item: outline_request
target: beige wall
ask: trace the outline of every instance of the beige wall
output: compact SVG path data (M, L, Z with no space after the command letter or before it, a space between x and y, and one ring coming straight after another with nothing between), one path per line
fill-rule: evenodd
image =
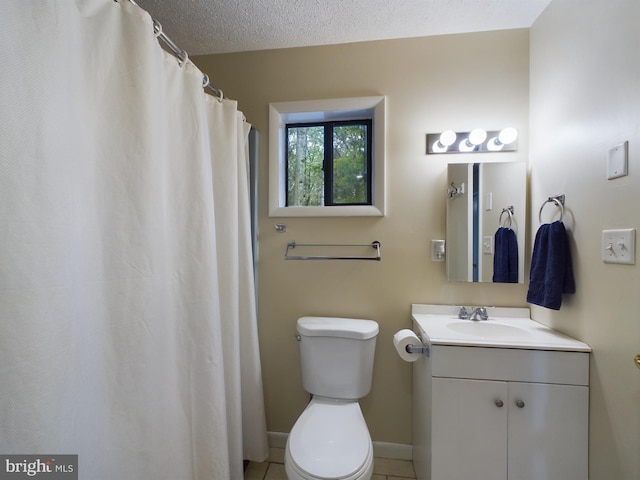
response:
M559 313L537 308L533 310L533 317L592 345L590 412L590 480L636 480L640 478L640 370L634 367L632 359L640 350L640 266L605 265L600 258L601 230L613 228L640 228L640 176L638 172L640 137L640 4L637 0L554 0L531 29L531 194L534 229L538 226L537 211L546 197L559 193L566 193L567 225L571 231L577 287L576 295L564 302ZM606 180L606 151L624 140L630 141L629 176L615 180Z
M520 129L519 152L501 154L501 159L526 160L528 147L528 30L497 32L196 57L195 62L230 98L234 98L260 134L259 329L269 431L288 432L309 399L301 386L298 346L294 339L296 319L303 315L349 316L373 319L380 323L372 393L361 402L374 441L411 444L411 365L400 360L392 347L392 336L398 329L410 327L410 303L475 304L526 306L524 285L465 285L445 282L444 263L431 262L428 247L432 238L444 238L447 156L425 156L425 134L449 128L465 132L479 125L491 130L510 125ZM361 96L387 95L387 216L380 218L271 218L267 217L268 167L268 106L269 102ZM363 243L379 240L382 244L382 262L310 261L284 261L282 257L288 240L300 242ZM279 235L272 225L285 222L288 232Z
M526 285L457 285L444 280L444 264L429 261L428 241L444 236L446 157L424 155L424 134L448 128L463 130L479 125L494 129L510 123L521 130L520 151L510 159L528 160L529 32L522 30L201 57L194 60L231 97L239 100L241 108L261 134L259 323L269 430L287 432L306 403L299 376L297 345L293 339L296 317L305 314L347 315L373 318L381 324L372 393L362 403L374 441L411 443L410 366L399 360L390 345L395 330L409 326L409 307L412 302L467 303L525 306ZM640 348L639 267L604 265L600 259L600 239L603 228L639 227L640 180L636 171L638 162L640 95L640 32L636 27L640 6L636 0L554 0L531 30L531 181L528 253L535 232L539 206L548 195L565 192L578 292L566 299L559 313L534 307L532 316L593 346L591 383L590 480L634 480L640 477L640 374L631 361ZM267 135L268 102L380 94L388 96L388 214L380 219L276 219L267 217ZM300 241L382 242L383 262L286 262L281 259L287 239ZM612 181L605 178L605 150L623 140L630 140L630 176ZM272 224L282 222L288 225L287 234L276 234Z

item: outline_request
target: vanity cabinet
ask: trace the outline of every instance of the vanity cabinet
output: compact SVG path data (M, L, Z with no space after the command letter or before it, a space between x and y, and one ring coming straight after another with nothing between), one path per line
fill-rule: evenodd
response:
M588 387L579 386L488 381L446 378L433 378L432 479L491 479L495 480L586 479L586 453L588 401Z
M418 480L584 480L588 478L588 352L577 352L432 345L431 356L422 358L414 363L414 460Z

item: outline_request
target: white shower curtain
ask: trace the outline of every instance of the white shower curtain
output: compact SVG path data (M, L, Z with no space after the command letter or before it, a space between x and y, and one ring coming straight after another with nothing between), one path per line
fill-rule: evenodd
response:
M202 92L202 73L189 62L182 65L158 46L149 16L133 4L108 0L7 1L0 8L0 304L0 454L79 454L79 478L92 480L197 479L242 479L242 458L259 461L266 459L267 447L250 247L248 178L246 152L247 126L234 101L220 101Z

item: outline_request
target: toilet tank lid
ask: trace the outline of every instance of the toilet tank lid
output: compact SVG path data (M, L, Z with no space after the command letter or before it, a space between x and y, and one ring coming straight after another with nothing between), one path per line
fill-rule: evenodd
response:
M372 320L347 318L306 316L298 319L297 326L297 330L301 335L310 336L318 336L348 338L363 340L375 337L379 332L378 324Z

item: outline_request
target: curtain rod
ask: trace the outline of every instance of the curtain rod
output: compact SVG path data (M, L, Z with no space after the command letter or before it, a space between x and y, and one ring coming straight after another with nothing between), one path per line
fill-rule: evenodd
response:
M180 61L181 63L188 62L193 63L189 59L186 51L182 49L170 38L162 31L162 27L159 21L152 17L154 32L157 38L163 42ZM207 75L203 73L203 88L209 88L220 100L224 99L223 91L214 86L210 81ZM141 8L136 2L135 0L127 0L131 3Z

